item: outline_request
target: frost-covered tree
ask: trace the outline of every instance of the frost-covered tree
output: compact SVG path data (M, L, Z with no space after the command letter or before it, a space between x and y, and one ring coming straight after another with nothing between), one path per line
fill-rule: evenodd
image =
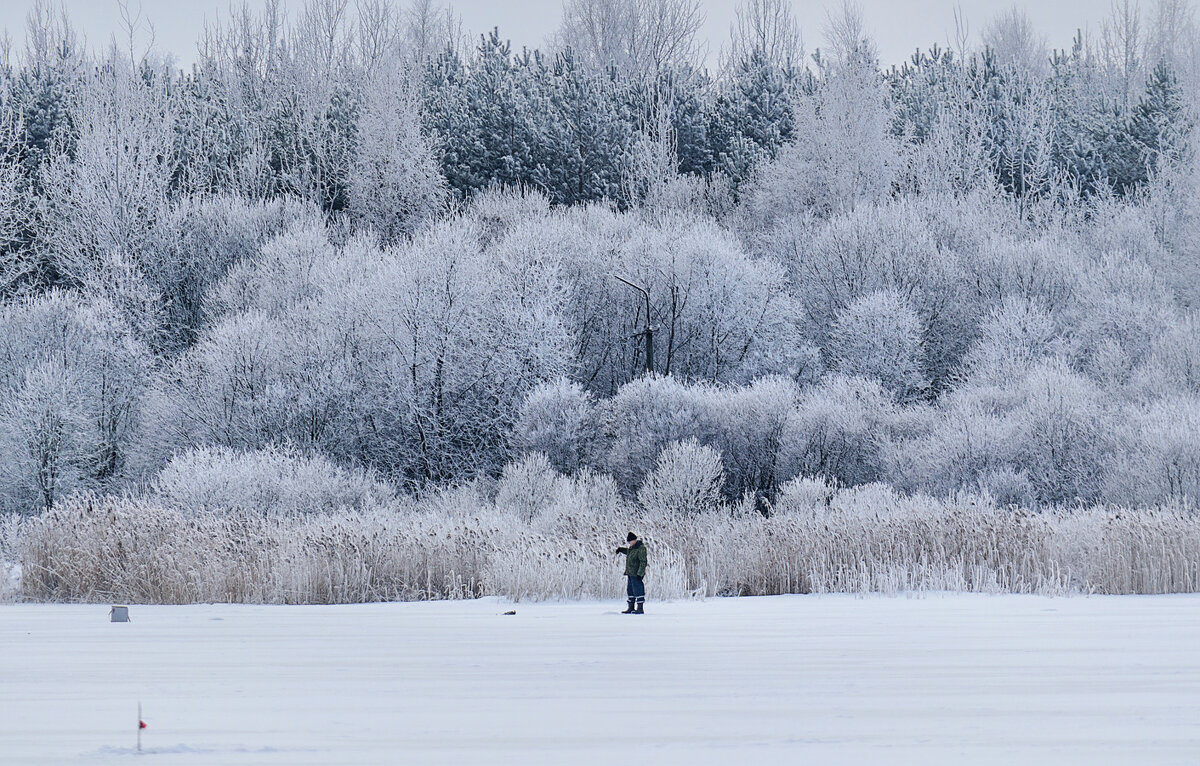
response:
M1068 347L1053 317L1035 300L1025 297L1012 296L992 310L980 328L980 334L964 362L967 373L972 381L1002 384L1015 372L1026 370L1039 363L1066 353Z
M781 71L786 71L800 66L804 57L804 45L802 32L789 3L784 0L746 0L738 5L730 32L729 48L724 53L727 63L734 66L747 61L758 59Z
M648 321L653 337L653 372L717 382L743 381L764 373L800 374L812 358L799 335L798 311L786 291L783 270L771 260L750 258L733 238L710 222L674 215L652 225L633 217L593 209L562 218L551 234L564 250L571 289L571 313L579 335L579 376L594 392L608 394L646 369L644 333ZM642 331L642 344L630 339Z
M830 333L840 315L859 299L880 291L891 291L904 297L916 313L923 331L921 341L922 377L927 378L935 391L943 388L954 373L973 336L974 298L966 288L964 265L951 241L939 242L937 225L927 209L908 203L895 203L879 206L865 206L813 228L797 226L785 231L777 243L787 261L795 294L804 310L806 336L831 357Z
M726 175L737 188L750 179L759 164L775 158L795 131L795 108L799 87L804 80L794 71L777 67L761 53L751 52L749 56L735 62L720 82L707 131L709 137L714 167Z
M612 68L633 77L656 77L662 72L672 67L697 64L700 50L697 35L706 19L699 0L569 0L564 3L562 22L554 38L558 48L572 50L585 64L594 69Z
M1194 87L1200 80L1200 39L1197 35L1198 25L1195 4L1190 0L1157 0L1151 7L1150 21L1145 38L1146 52L1144 58L1152 67L1164 62L1175 72L1185 84L1184 90L1194 92Z
M409 93L395 65L381 64L371 73L372 81L366 86L358 129L357 150L348 184L348 205L360 224L372 229L387 241L414 230L433 219L446 205L446 184L431 148L420 131L420 117L417 98Z
M1042 76L1046 73L1050 57L1045 37L1038 33L1028 15L1014 5L995 16L984 29L982 35L984 45L1000 65L1034 76Z
M761 377L745 387L702 387L695 391L694 399L698 422L697 438L720 452L724 466L726 493L731 499L738 499L748 492L771 497L781 482L780 447L785 427L800 395L800 388L793 380L779 376Z
M949 50L935 46L929 51L918 51L905 63L888 74L893 106L892 134L906 143L901 149L902 161L898 168L897 185L911 193L948 196L974 193L988 189L996 182L987 158L987 139L991 119L980 106L976 91L976 75Z
M301 222L319 220L318 209L287 198L257 202L237 195L181 198L172 208L163 226L164 236L156 249L153 268L146 270L145 276L163 298L165 333L163 349L171 354L191 345L205 328L219 319L221 309L211 302L212 295L231 269L255 257L265 243Z
M980 75L981 106L987 115L989 128L986 138L985 149L993 173L1001 187L1024 204L1050 191L1053 177L1053 160L1054 114L1053 103L1045 80L1022 69L1003 66L989 56L982 63L983 71Z
M873 379L830 376L817 386L804 392L782 431L780 453L781 477L821 476L848 485L864 484L880 479L885 468L884 455L896 407L891 396Z
M203 447L176 454L150 482L150 491L155 500L167 506L195 513L212 512L223 513L251 510L261 513L285 515L344 511L350 509L360 512L375 510L394 500L395 491L366 471L343 468L318 455L304 455L293 449L269 446L261 450L248 452L219 447Z
M513 430L514 446L522 450L543 454L557 470L571 474L582 466L595 439L594 402L582 385L563 379L541 383L532 389L520 406Z
M565 204L604 200L619 201L623 200L622 185L633 142L632 125L625 112L623 85L610 75L596 72L585 67L569 52L559 55L541 77L543 88L530 106L531 128L538 140L531 159L528 180L536 188L544 190L554 203Z
M1134 143L1139 172L1133 179L1143 181L1160 169L1180 160L1185 146L1185 138L1192 126L1186 112L1186 106L1183 93L1175 73L1166 62L1159 62L1151 72L1141 98L1133 112L1129 127L1129 134Z
M473 228L459 221L389 251L358 238L338 249L321 230L293 230L265 246L258 257L230 272L217 295L225 314L176 365L166 421L178 440L253 449L278 439L371 466L408 485L447 481L501 464L506 453L505 441L524 395L540 382L561 377L567 364L567 336L558 311L563 299L558 273L546 255L494 246L483 250Z
M1193 395L1160 400L1132 412L1118 432L1120 445L1105 473L1105 495L1115 501L1133 506L1154 505L1172 502L1194 504L1200 496L1200 445L1194 437L1200 425L1200 401Z
M81 489L115 490L129 477L134 440L153 367L151 352L137 339L111 304L87 304L71 293L53 292L2 307L0 315L0 390L6 402L0 415L0 437L5 445L0 465L1 501L6 509L19 511L51 506L68 493Z
M32 211L28 201L27 184L20 162L20 149L21 145L19 117L11 95L5 94L8 98L0 97L0 295L10 294L14 287L29 279L36 264L22 241L32 218Z
M1145 387L1158 393L1200 393L1200 318L1192 313L1179 318L1160 337L1156 338L1144 364L1144 369L1137 374L1144 380Z
M819 58L820 79L813 94L801 98L796 106L793 138L774 161L762 166L752 191L747 196L747 211L757 225L766 226L808 215L825 216L854 209L859 204L880 199L889 192L898 159L898 148L890 130L891 117L888 91L879 72L873 42L865 35L862 18L848 5L829 28L830 50Z
M172 116L164 82L167 73L143 67L136 70L115 53L84 84L70 111L72 151L59 153L44 172L45 197L41 218L54 224L39 227L40 245L48 253L57 273L70 284L83 285L98 277L104 259L115 250L146 268L153 264L140 262L144 255L154 252L162 234L160 227L168 211L170 185L177 168Z
M830 336L830 350L834 362L831 366L842 374L876 379L897 398L903 400L920 394L928 384L922 373L921 351L923 331L919 317L908 300L895 291L880 291L860 297L838 315Z
M1101 24L1100 47L1102 63L1110 76L1109 83L1118 105L1123 113L1128 113L1135 101L1138 87L1144 71L1143 48L1143 19L1140 3L1135 0L1120 0L1111 4L1110 12Z
M697 426L693 397L690 391L673 378L647 377L626 384L610 399L602 403L599 414L606 442L600 449L604 459L604 466L614 477L623 491L633 494L653 467L660 453L670 444L694 436Z
M693 516L715 510L719 506L724 479L721 456L718 451L690 439L669 445L660 453L654 469L646 478L638 494L639 501L648 512L672 515Z

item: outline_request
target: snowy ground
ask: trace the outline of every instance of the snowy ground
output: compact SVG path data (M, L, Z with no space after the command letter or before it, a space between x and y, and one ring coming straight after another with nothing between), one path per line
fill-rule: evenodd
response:
M652 604L646 617L617 615L617 604L507 604L496 601L319 607L198 606L133 608L130 624L109 624L105 606L0 605L0 764L120 764L132 760L138 700L148 723L141 762L165 764L606 764L798 763L829 764L1192 764L1200 757L1200 596L1043 599L1039 597L931 596L922 598L784 597Z

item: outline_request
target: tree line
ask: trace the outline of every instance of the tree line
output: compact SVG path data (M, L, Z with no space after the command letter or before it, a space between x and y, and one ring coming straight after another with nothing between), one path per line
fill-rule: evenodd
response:
M280 448L335 483L350 469L410 492L471 481L587 471L610 475L626 498L688 498L687 487L714 486L730 500L753 495L765 509L785 483L799 477L944 495L967 490L1026 506L1103 502L1146 505L1191 499L1200 488L1200 343L1195 332L1200 266L1200 178L1193 149L1200 55L1192 6L1182 0L1117 5L1095 39L1079 34L1070 50L1052 52L1020 13L1003 13L974 36L960 18L958 39L883 70L860 13L848 4L825 29L825 44L809 54L785 0L745 0L717 67L706 68L697 41L703 7L692 0L570 0L548 49L514 51L497 29L468 42L452 12L427 2L310 0L289 17L277 1L254 13L244 6L204 31L190 71L138 45L138 20L129 20L129 43L88 51L65 15L38 1L29 15L23 52L5 52L0 88L0 508L25 513L51 507L76 491L136 492L216 449L252 465Z

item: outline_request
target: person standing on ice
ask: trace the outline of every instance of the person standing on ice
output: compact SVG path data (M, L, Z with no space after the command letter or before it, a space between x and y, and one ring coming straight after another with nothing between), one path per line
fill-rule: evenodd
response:
M627 609L621 614L644 614L645 587L643 581L647 563L647 551L645 545L633 532L629 532L627 536L628 547L623 546L616 549L616 553L626 555L626 561L625 574L627 578L627 590L628 604Z

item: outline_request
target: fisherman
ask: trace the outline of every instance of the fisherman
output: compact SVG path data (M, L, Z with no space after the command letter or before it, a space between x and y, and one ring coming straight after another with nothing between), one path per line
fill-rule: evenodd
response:
M634 532L629 532L627 536L628 547L623 546L616 548L616 554L626 554L626 561L625 574L627 578L627 590L628 604L627 609L621 614L644 614L645 589L643 581L647 563L647 548Z

